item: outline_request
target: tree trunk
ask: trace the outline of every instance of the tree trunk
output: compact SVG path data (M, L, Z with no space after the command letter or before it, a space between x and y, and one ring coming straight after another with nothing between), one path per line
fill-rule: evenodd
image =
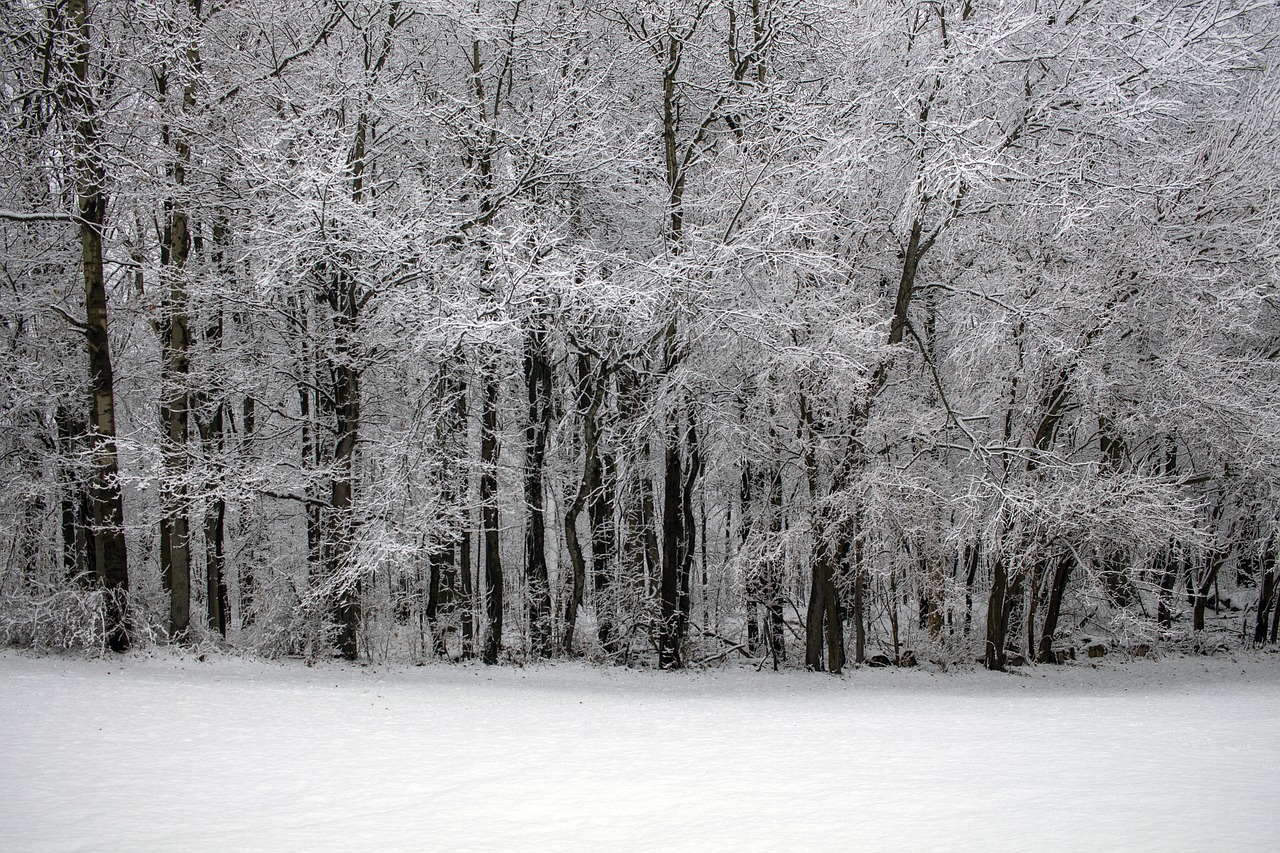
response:
M973 590L976 580L977 572L981 562L981 541L976 541L965 545L964 562L966 572L964 634L968 636L972 623L973 599Z
M1172 555L1170 548L1166 547L1157 557L1155 563L1159 577L1157 599L1157 623L1159 627L1168 628L1172 626L1172 613L1170 605L1177 582L1178 566Z
M768 557L759 570L763 575L758 594L765 606L765 636L767 649L776 671L780 660L785 660L785 624L783 567L778 560ZM783 508L782 477L781 466L772 465L767 473L769 484L767 499L768 524L766 529L774 536L783 539L785 513ZM775 453L781 452L771 431L772 445Z
M487 664L496 664L502 644L504 601L504 582L500 551L497 482L497 468L499 449L497 432L499 384L492 367L486 367L486 375L482 378L483 392L481 422L481 472L480 485L481 521L484 549L485 601L488 624L481 659Z
M826 653L826 669L833 674L841 672L845 663L843 632L837 591L834 582L836 557L829 537L840 533L830 529L830 525L820 524L818 528L819 534L811 575L811 586L806 621L806 668L815 671L823 669L824 645Z
M360 609L361 584L351 560L355 534L354 507L354 491L361 406L360 375L357 365L355 336L359 305L357 286L353 276L344 271L334 270L329 296L335 324L335 349L331 364L335 421L334 467L330 490L330 516L326 544L326 573L334 589L333 616L338 629L337 646L343 658L354 661L358 656L358 635L361 616Z
M442 627L439 618L440 605L445 589L442 584L442 578L452 558L452 545L433 547L428 556L428 579L427 598L424 615L431 633L434 655L442 658L447 656L447 648Z
M251 626L255 618L256 580L251 550L246 557L239 560L239 613L241 625L245 627ZM246 394L241 403L241 420L242 428L241 451L242 457L248 458L253 452L256 423L256 405L253 397ZM250 505L247 500L240 503L239 510L240 515L239 530L241 542L249 539Z
M597 636L606 654L612 656L618 653L619 645L614 628L616 605L613 573L614 549L614 465L612 457L600 450L596 418L594 413L583 426L587 453L595 460L588 470L586 480L588 490L587 507L591 530L591 544L594 600L597 622ZM602 402L604 390L597 385L596 393ZM589 433L584 431L588 424L591 428Z
M687 422L685 445L688 450L687 466L681 491L682 531L680 554L676 641L678 646L683 646L692 610L692 575L696 537L698 532L694 509L694 494L697 482L702 472L702 463L694 413L689 408L686 412Z
M225 637L227 632L228 610L228 591L225 576L225 530L226 502L220 497L210 498L204 521L204 531L208 606L207 611L209 627Z
M985 654L985 665L988 670L1004 671L1006 664L1005 646L1007 633L1009 610L1009 601L1012 591L1009 587L1009 580L1004 556L1000 555L993 564L993 581L988 603Z
M471 535L464 530L460 535L457 543L458 553L458 565L460 589L462 599L459 603L460 608L462 641L461 654L462 659L467 660L475 657L476 639L476 623L471 553Z
M207 621L209 628L226 637L228 616L228 593L226 580L225 537L226 501L222 489L225 444L224 401L221 387L214 391L215 401L207 422L198 422L206 464L211 471L205 486L206 497L203 529L205 546ZM214 352L220 347L222 336L221 314L204 335Z
M656 513L651 474L651 437L646 430L639 437L633 450L625 460L624 482L618 492L621 503L620 558L620 577L622 588L615 591L618 617L623 624L637 617L646 607L652 592L652 575L660 561L656 530ZM619 423L628 424L640 417L645 405L644 394L637 372L625 365L619 369L617 387Z
M227 505L224 489L227 463L225 458L227 417L231 412L225 380L219 372L206 391L198 396L198 421L203 452L208 472L205 484L206 501L204 523L207 617L208 626L225 638L229 620L229 605L226 572L226 525ZM234 276L233 265L227 262L226 256L230 241L230 231L224 214L219 214L212 226L213 247L211 260L221 280L230 284ZM224 334L224 315L221 305L216 304L203 336L211 354L221 354ZM243 427L247 436L253 431L252 412ZM202 245L199 241L192 241L197 253Z
M746 651L751 656L758 654L760 644L759 605L762 595L759 575L757 570L749 570L744 581L744 589L746 601ZM752 526L752 475L750 461L742 460L739 479L739 550L749 542Z
M172 148L173 158L168 170L174 193L165 201L166 215L161 252L164 286L160 323L162 359L160 412L162 457L164 472L161 487L163 510L160 532L160 556L163 582L170 595L169 637L180 641L189 629L192 563L188 485L190 465L189 446L191 395L188 388L190 368L189 297L187 285L187 266L192 243L186 195L186 174L191 158L191 148L182 128L165 125L161 132L166 144ZM188 115L195 106L195 77L199 69L199 52L193 41L186 49L188 64L181 96L180 115ZM167 75L163 73L156 77L162 99L167 95Z
M593 567L598 627L604 645L611 632L602 604L607 596L608 580L607 561L601 566L596 560L596 526L600 510L591 504L604 496L597 493L602 489L596 419L600 402L599 388L593 377L589 356L580 352L577 356L577 394L576 405L582 420L584 472L578 488L566 509L564 519L565 538L571 566L571 590L566 602L563 651L572 656L578 611L583 602L586 583L586 562L577 531L577 521L584 507L588 507L588 516L591 532ZM603 542L600 547L607 549Z
M1269 569L1264 573L1260 588L1257 606L1257 616L1253 640L1255 644L1260 645L1266 641L1270 613L1274 603L1275 581L1275 574L1273 570Z
M685 536L682 500L683 474L680 450L680 427L678 411L669 411L664 460L663 544L660 589L660 622L658 634L659 666L664 669L678 668L682 665L680 642L680 577L682 565L682 548Z
M545 319L535 316L526 337L523 365L528 407L527 411L524 485L527 514L525 529L525 571L528 601L527 608L532 652L544 658L552 653L551 601L546 554L545 515L543 493L543 482L547 437L550 429L552 412L552 371L546 355L546 340ZM575 576L576 601L581 602L582 584Z
M860 664L866 661L866 631L865 608L866 570L861 564L861 557L855 557L853 600L855 636L855 663ZM862 543L858 542L854 544L856 551L860 551Z
M1074 564L1074 555L1069 552L1060 557L1053 577L1040 640L1035 659L1040 663L1054 663L1053 648L1053 640L1060 614L1063 599L1071 570Z
M1272 618L1269 636L1269 642L1274 645L1277 641L1277 635L1280 630L1280 602L1277 602L1272 611Z
M572 656L578 613L584 599L586 580L586 561L577 531L577 523L585 498L585 477L577 492L566 508L563 522L567 550L570 562L570 587L565 603L562 649L565 655Z
M918 216L913 220L907 246L903 256L903 266L891 321L888 342L891 346L900 343L909 324L909 309L914 290L914 282L917 274L919 262L927 247L921 249L922 223Z
M63 460L58 469L61 489L60 518L63 574L67 580L80 584L91 583L96 569L92 529L93 506L76 466L68 461L77 457L87 431L83 420L60 405L55 414L59 456Z
M77 85L72 97L78 114L75 149L77 201L86 310L86 337L89 360L89 441L93 469L89 491L93 512L95 569L105 592L104 624L108 646L115 652L125 652L131 644L128 599L128 558L123 523L123 500L119 484L114 399L114 377L110 350L102 245L107 205L105 162L100 140L98 108L89 77L91 26L87 0L67 0L65 12L75 36L75 56L72 66Z
M1204 575L1195 586L1193 596L1193 630L1198 632L1205 630L1205 611L1210 591L1213 587L1221 566L1225 561L1227 555L1214 553L1206 557L1208 564L1207 569Z

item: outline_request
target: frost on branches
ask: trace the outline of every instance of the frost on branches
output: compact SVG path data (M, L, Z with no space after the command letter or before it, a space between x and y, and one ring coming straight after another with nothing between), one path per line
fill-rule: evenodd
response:
M0 56L0 254L4 365L0 398L0 634L8 644L121 649L139 643L222 641L264 654L401 660L573 656L670 668L731 662L837 671L851 664L1059 662L1076 654L1276 643L1280 389L1280 58L1275 4L1230 2L795 2L791 0L542 0L459 4L315 0L293 4L10 2Z

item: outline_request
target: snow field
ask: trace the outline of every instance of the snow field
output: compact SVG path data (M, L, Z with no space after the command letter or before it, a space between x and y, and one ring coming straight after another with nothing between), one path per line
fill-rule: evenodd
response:
M1280 843L1280 808L1273 787L1280 751L1280 657L1170 659L1097 669L1039 667L1015 674L857 671L840 678L794 672L654 673L559 664L524 669L457 666L370 668L136 654L106 661L2 653L0 667L0 846L12 851L395 850L1065 850L1274 850Z

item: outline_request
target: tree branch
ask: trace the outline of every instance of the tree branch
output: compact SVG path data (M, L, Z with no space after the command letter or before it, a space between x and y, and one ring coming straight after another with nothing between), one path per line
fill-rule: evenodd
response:
M51 212L36 212L28 213L4 209L0 209L0 220L5 220L19 222L72 222L77 223L82 221L80 217L71 214Z
M59 306L49 304L48 309L58 314L69 324L82 333L87 334L89 329L88 325L84 322L72 316Z

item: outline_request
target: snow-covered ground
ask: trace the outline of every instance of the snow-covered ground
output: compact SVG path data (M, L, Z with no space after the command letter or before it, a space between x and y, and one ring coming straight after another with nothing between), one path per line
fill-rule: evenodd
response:
M0 653L0 846L7 850L690 850L1280 850L1280 655L1186 658L1031 669L1011 674L860 670L842 677L733 670L692 673L642 672L561 664L522 669L457 666L367 668L196 657L162 652L99 660Z

